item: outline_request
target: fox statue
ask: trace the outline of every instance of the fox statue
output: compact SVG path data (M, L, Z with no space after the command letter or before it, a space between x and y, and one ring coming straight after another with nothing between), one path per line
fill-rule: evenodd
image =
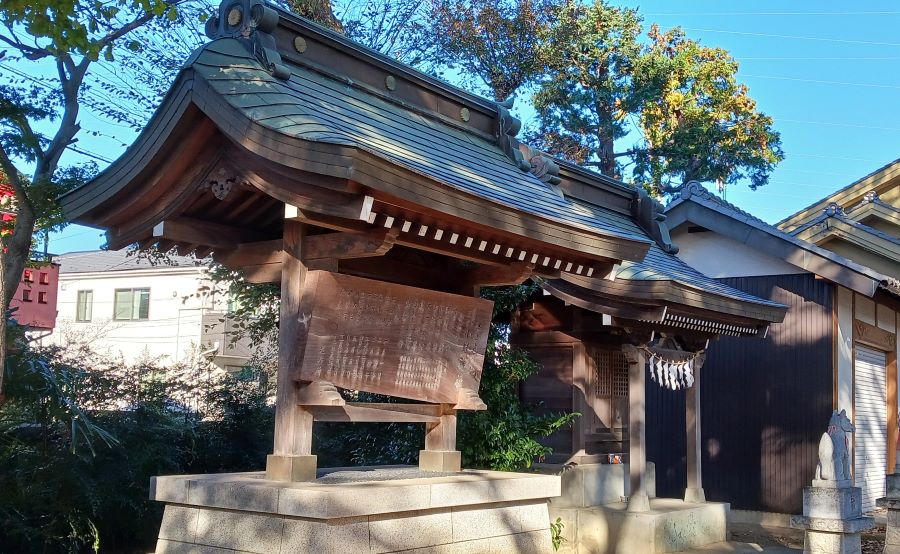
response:
M851 479L849 445L849 433L855 432L855 428L847 416L845 409L839 412L835 410L830 419L827 432L823 434L820 440L818 451L819 460L817 466L815 478L819 480L825 480L842 481Z

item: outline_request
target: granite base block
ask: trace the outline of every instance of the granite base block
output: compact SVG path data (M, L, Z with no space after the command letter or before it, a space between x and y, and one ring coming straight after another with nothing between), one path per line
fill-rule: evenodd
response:
M895 468L895 473L886 476L886 496L876 500L877 506L887 509L887 521L883 554L900 554L900 477Z
M803 516L792 516L790 524L792 528L805 530L804 545L804 554L861 554L861 532L874 527L874 519L870 517L863 517L861 509L861 488L837 482L822 486L804 487L803 492Z
M499 554L509 552L552 554L548 499L560 494L560 482L557 476L481 471L467 471L435 477L375 479L391 473L385 469L373 470L373 480L335 480L331 474L327 482L290 483L265 480L263 473L161 477L153 479L151 498L166 503L156 554L208 553L253 554L334 553L375 554L398 553L471 554Z
M862 515L861 488L849 486L843 487L803 487L803 514L812 518L850 519L858 518Z
M650 500L650 510L642 513L628 512L625 502L582 508L571 507L559 508L551 501L550 518L555 521L558 516L564 525L562 535L564 541L559 552L565 554L661 554L698 548L726 541L727 537L726 523L729 505L724 503L687 503L680 500L658 498Z
M562 481L562 495L552 500L553 506L559 508L599 506L619 502L630 494L629 464L582 464L571 466L564 466L557 464L540 464L537 469L542 472L558 474ZM655 497L655 465L648 461L647 468L648 495L651 499Z

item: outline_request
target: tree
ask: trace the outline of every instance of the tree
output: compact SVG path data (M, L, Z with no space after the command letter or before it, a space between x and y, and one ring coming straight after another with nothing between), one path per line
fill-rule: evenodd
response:
M345 0L339 3L336 10L343 30L347 37L405 63L415 66L419 66L427 62L427 54L435 49L428 33L428 4L418 0L394 0L387 2L380 0Z
M462 71L464 79L470 76L475 77L488 87L494 99L499 102L507 101L519 88L535 80L544 67L541 57L542 38L561 0L432 0L429 36L435 46L435 62Z
M533 99L540 125L531 138L543 149L580 164L595 167L603 174L620 178L623 168L632 166L631 178L657 195L675 193L682 184L694 180L727 184L748 178L753 189L766 183L773 168L783 158L779 134L773 130L773 119L758 111L746 85L737 82L738 63L723 49L706 47L676 29L663 33L654 24L647 35L650 44L641 44L641 19L636 10L613 7L604 0L597 0L588 7L572 2L561 9L544 45L547 70ZM634 131L641 137L625 148L616 149Z
M654 24L648 34L652 42L637 62L634 72L634 87L640 97L639 124L645 143L632 152L635 162L634 175L638 181L654 186L659 192L674 193L685 183L694 181L730 184L748 177L751 190L764 185L775 165L783 159L779 134L773 130L773 118L758 111L746 85L736 82L737 63L724 49L705 47L698 42L686 38L684 32L677 28L664 33Z
M15 221L12 232L4 238L0 256L0 298L3 310L7 309L29 257L36 226L64 187L61 180L60 160L65 150L74 144L81 129L79 118L83 102L85 79L91 65L102 56L112 61L114 46L131 32L157 18L178 19L177 0L121 0L115 3L102 3L80 0L60 3L52 0L8 0L0 4L0 44L5 45L4 62L26 60L36 67L41 63L53 70L52 84L40 79L28 79L24 82L0 85L0 167L14 192ZM6 317L0 317L0 368L5 368L6 340ZM23 167L33 167L29 177Z
M618 177L614 141L627 135L627 115L635 109L631 86L631 73L640 49L637 40L641 30L640 19L636 10L612 7L601 0L589 6L570 3L559 9L557 21L550 30L545 45L547 71L534 97L534 105L540 121L540 133L535 137L539 147L583 165L596 167L605 175Z

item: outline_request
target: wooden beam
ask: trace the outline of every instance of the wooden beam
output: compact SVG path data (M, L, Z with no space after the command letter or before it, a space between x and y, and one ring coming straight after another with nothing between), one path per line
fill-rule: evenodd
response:
M311 260L329 258L338 260L382 256L393 247L399 230L378 230L363 234L343 232L325 234L306 237L304 244L305 260Z
M469 270L463 273L463 290L469 292L481 286L519 285L527 279L530 278L534 271L534 264L519 262L515 262L506 266L480 266Z
M184 217L177 217L164 220L154 226L153 231L153 236L162 239L170 240L175 242L199 245L215 248L232 248L237 244L262 240L268 237L264 234L257 231Z
M281 279L282 265L280 262L275 264L270 264L250 265L239 268L242 274L244 281L255 284L276 283Z
M334 262L341 260L382 256L393 247L396 231L386 230L377 230L362 234L356 233L342 232L308 236L303 239L304 260L319 269L324 268L335 271ZM242 270L246 281L254 283L274 282L279 280L283 256L283 244L281 240L272 240L241 244L230 251L215 254L215 260L232 269Z
M234 249L215 253L213 258L218 262L232 269L238 269L250 266L273 264L279 265L279 272L283 254L283 242L280 238L275 240L263 241L238 244Z
M344 406L315 406L307 407L314 415L315 421L332 422L399 422L422 423L439 423L441 419L441 406L432 404L404 404L382 403L349 403Z

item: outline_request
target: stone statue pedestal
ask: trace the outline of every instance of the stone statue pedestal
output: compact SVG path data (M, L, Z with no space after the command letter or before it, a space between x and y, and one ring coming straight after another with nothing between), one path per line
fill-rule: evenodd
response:
M877 499L877 506L882 507L887 509L887 521L885 541L884 554L900 554L900 474L895 467L894 473L886 476L886 497Z
M803 515L791 517L791 528L805 529L804 554L860 554L861 548L860 532L874 527L874 518L864 517L861 511L861 488L852 486L852 481L846 480L835 481L813 480L813 486L803 488Z
M415 467L396 467L319 469L317 480L297 483L266 480L263 472L155 477L152 481L150 498L166 504L155 554L213 553L270 554L274 553L359 554L398 552L462 552L474 554L513 552L532 554L553 554L547 500L560 494L559 476L470 470L426 473Z

